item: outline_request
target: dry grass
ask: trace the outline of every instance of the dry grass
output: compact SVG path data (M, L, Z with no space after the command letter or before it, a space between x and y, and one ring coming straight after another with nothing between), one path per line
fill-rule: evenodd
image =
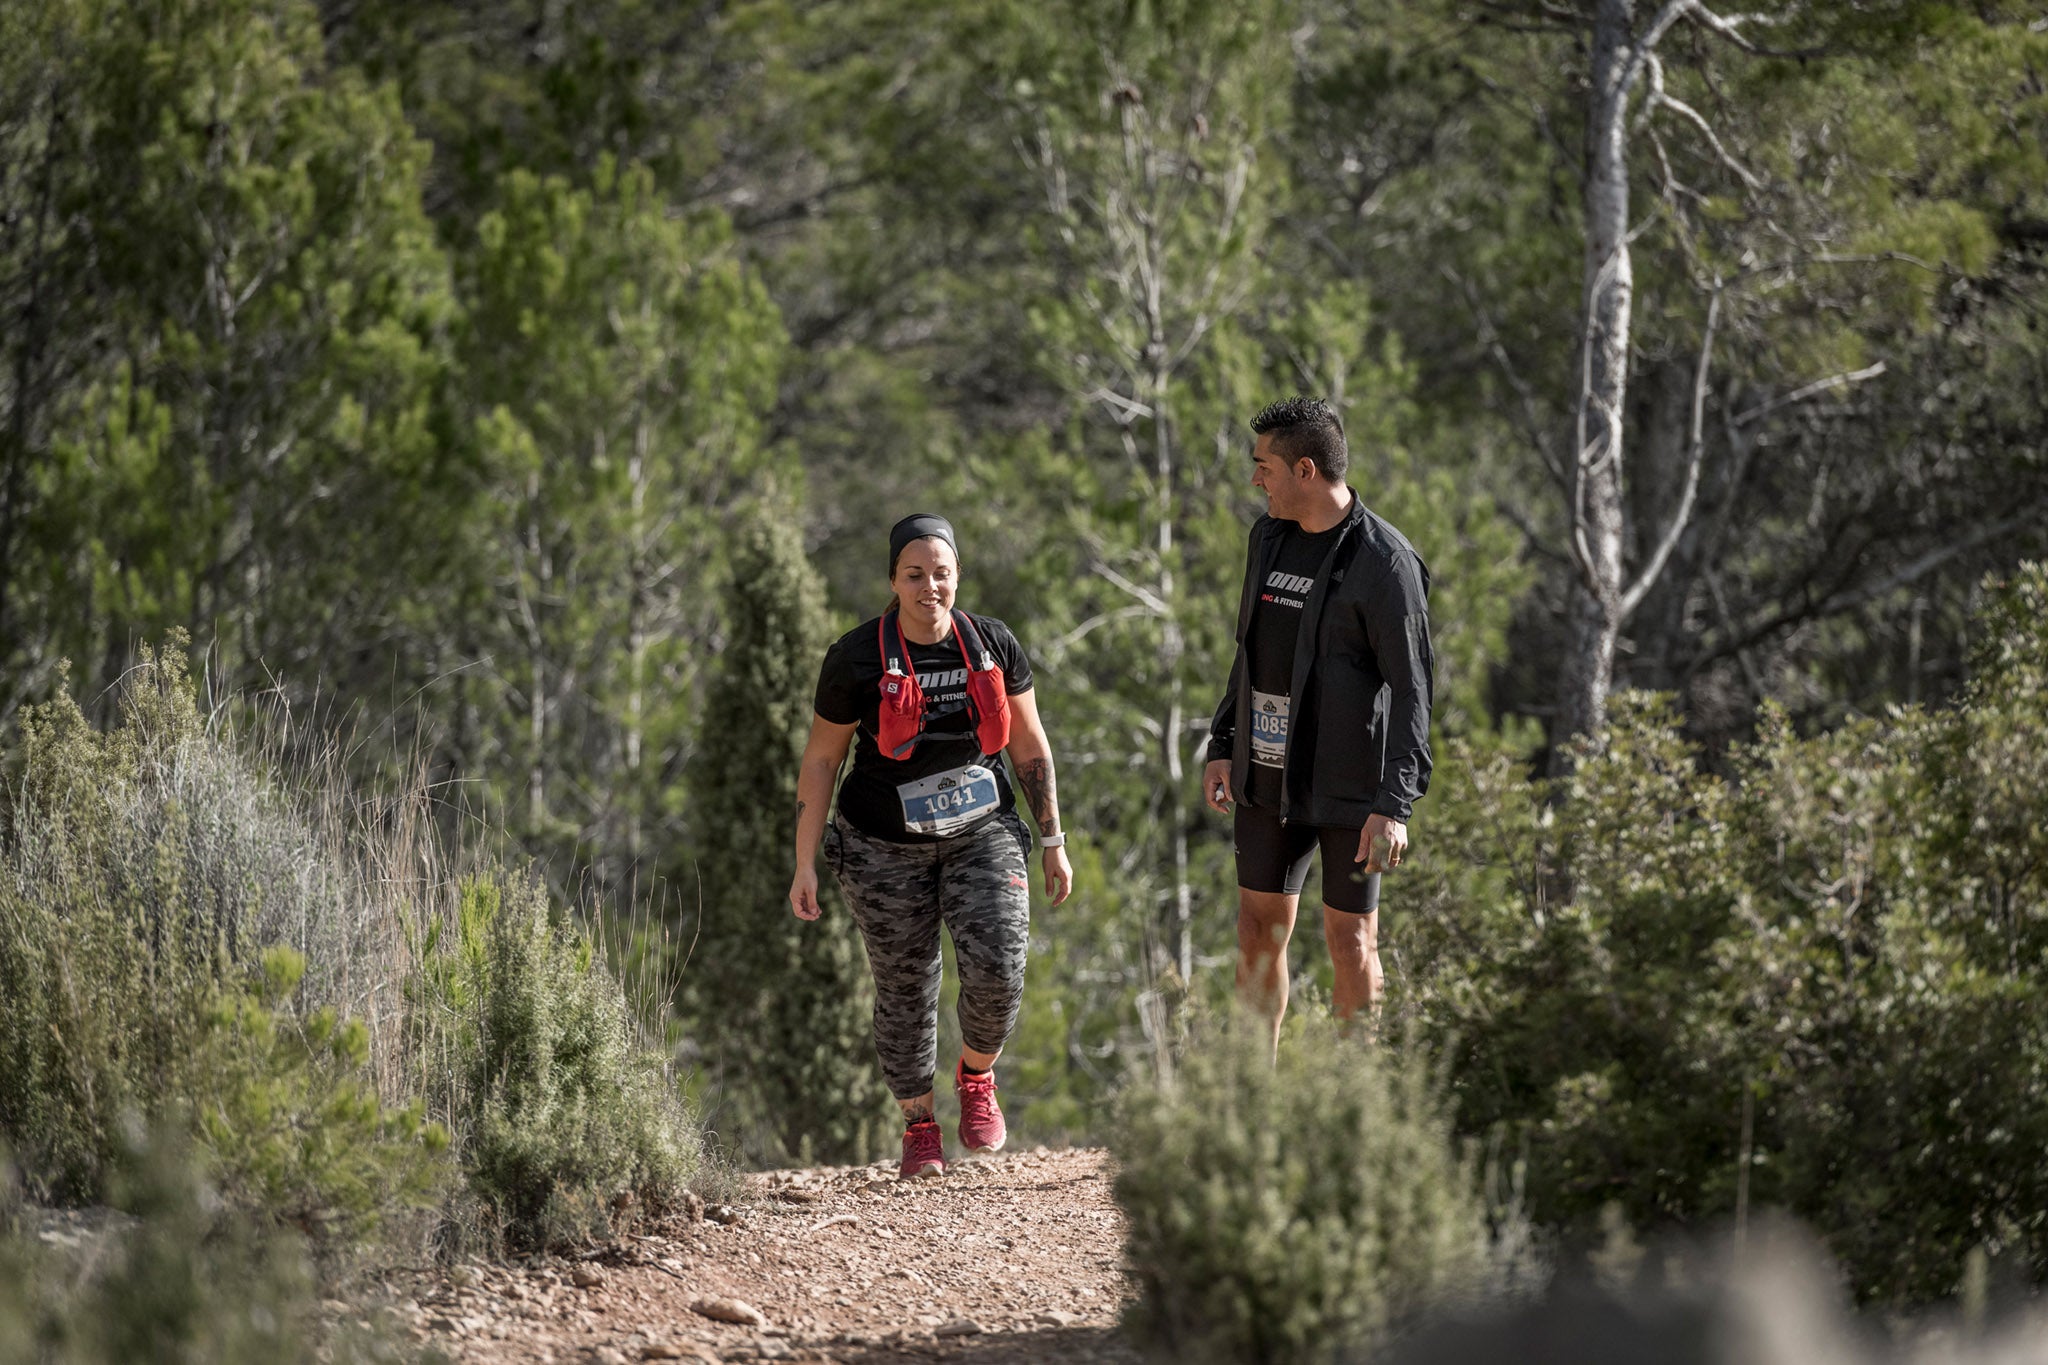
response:
M656 1032L674 996L674 962L649 907L621 920L590 904L579 914L549 903L536 878L506 870L491 832L436 791L419 763L396 789L366 794L347 780L358 755L266 698L230 698L199 711L176 643L161 657L149 654L116 685L117 724L97 732L66 699L29 718L21 779L6 799L0 975L45 1003L41 1016L17 1019L15 1032L45 1059L37 1066L0 1060L0 1135L11 1127L23 1153L68 1152L73 1176L47 1186L91 1197L123 1106L155 1111L175 1101L180 1055L196 1055L213 992L259 974L263 953L285 945L304 958L304 976L278 1010L302 1030L328 1013L360 1023L369 1043L358 1067L381 1104L395 1109L419 1100L452 1138L455 1165L470 1175L444 1204L440 1238L471 1245L507 1228L489 1206L508 1191L476 1188L471 1160L480 1131L534 1154L534 1175L568 1191L587 1181L671 1188L697 1168L702 1146ZM540 1028L566 1010L609 1041L595 1051L555 1035L545 1048L502 1036L507 1028ZM463 911L485 901L520 911L479 920ZM540 1058L523 1076L481 1058ZM597 1206L614 1190L593 1188L577 1198Z

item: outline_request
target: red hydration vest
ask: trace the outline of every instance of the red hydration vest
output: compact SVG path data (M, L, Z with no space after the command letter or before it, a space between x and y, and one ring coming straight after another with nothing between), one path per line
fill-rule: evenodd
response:
M924 731L926 704L896 613L890 611L878 620L878 646L884 669L879 688L881 703L877 729L877 745L885 758L907 761ZM1009 706L1004 674L987 649L978 629L966 613L956 609L951 612L955 639L967 668L967 699L981 751L989 756L1004 751L1010 736ZM891 655L888 644L888 624L895 620L898 654ZM969 655L968 640L971 636L979 664Z

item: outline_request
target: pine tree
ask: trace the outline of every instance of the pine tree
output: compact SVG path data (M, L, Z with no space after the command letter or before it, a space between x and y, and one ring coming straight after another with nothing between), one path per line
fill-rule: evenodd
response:
M521 171L510 173L457 268L467 309L459 355L467 388L457 401L498 512L483 544L490 606L474 625L479 666L462 684L480 722L458 745L457 764L484 777L489 798L563 891L580 883L619 898L645 883L653 851L678 841L669 799L688 754L688 723L711 640L724 525L738 499L733 469L766 470L779 458L760 442L761 415L772 405L784 334L761 282L739 257L721 214L674 212L644 167L604 163L587 188Z
M73 659L75 686L92 696L125 668L132 640L183 625L211 652L215 676L300 690L390 686L440 604L433 592L474 501L435 426L434 397L446 371L445 331L455 298L420 195L430 149L414 135L394 92L325 63L315 7L250 0L171 0L156 6L48 6L40 19L0 23L0 156L11 168L0 180L0 489L0 716L50 687L58 658Z
M755 508L736 532L726 604L727 640L704 711L692 787L697 868L677 870L676 885L701 888L699 907L685 909L682 942L695 941L684 977L685 1010L700 1042L717 1096L715 1118L754 1160L865 1160L882 1134L887 1097L870 1053L872 989L856 925L826 879L822 918L808 925L795 919L786 903L798 766L813 714L811 685L829 633L821 585L791 525Z

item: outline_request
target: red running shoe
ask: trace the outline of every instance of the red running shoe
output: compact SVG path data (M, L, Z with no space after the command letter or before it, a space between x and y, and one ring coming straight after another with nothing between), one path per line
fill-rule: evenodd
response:
M941 1131L935 1119L928 1117L908 1125L904 1135L900 1177L905 1180L918 1179L942 1175L945 1168L943 1156Z
M1006 1141L1006 1124L995 1097L997 1086L992 1072L975 1075L967 1075L963 1061L956 1064L956 1086L960 1110L959 1141L969 1153L988 1153L1000 1150Z

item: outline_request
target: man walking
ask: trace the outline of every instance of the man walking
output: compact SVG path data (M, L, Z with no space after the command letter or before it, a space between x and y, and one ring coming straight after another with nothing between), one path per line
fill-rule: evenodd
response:
M1427 618L1428 569L1402 533L1366 508L1344 479L1349 459L1341 419L1319 399L1295 398L1270 405L1254 419L1253 484L1267 495L1268 511L1251 530L1231 676L1213 721L1203 782L1208 805L1233 817L1239 890L1237 990L1241 1004L1269 1022L1275 1047L1288 995L1287 947L1309 861L1321 848L1324 934L1335 968L1334 1010L1341 1020L1378 1007L1383 980L1377 949L1381 872L1399 866L1408 848L1406 824L1432 773L1428 734L1434 668Z

